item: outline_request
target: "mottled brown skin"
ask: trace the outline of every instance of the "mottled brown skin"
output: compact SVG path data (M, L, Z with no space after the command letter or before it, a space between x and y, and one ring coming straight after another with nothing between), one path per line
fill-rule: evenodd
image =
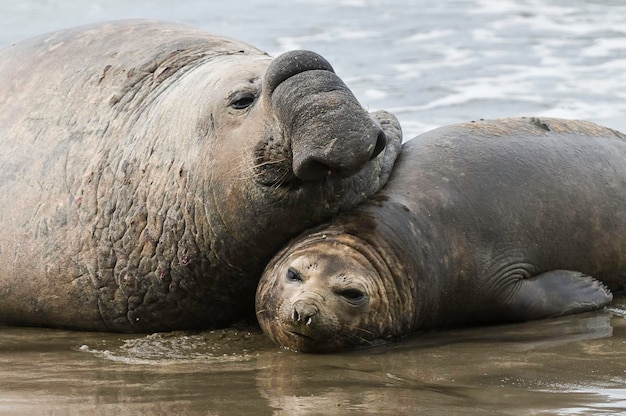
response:
M302 351L335 351L401 337L412 332L446 327L531 320L581 312L603 307L613 299L610 290L623 290L626 282L626 135L588 122L551 119L513 118L449 126L431 131L405 143L387 185L365 203L294 239L268 264L257 290L257 316L264 331L279 345Z
M254 295L259 276L270 257L293 236L372 195L385 183L400 146L401 135L396 118L385 112L367 113L323 58L309 51L292 51L274 59L246 44L176 24L141 20L115 22L70 29L24 41L0 51L0 323L62 327L92 330L138 332L223 326L254 315Z

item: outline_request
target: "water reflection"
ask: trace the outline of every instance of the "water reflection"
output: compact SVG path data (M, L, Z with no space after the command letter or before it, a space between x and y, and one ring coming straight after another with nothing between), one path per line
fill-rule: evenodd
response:
M197 333L181 332L147 335L130 335L87 333L31 328L1 327L0 350L0 409L1 414L91 414L115 414L142 413L277 415L305 414L443 414L468 415L501 414L617 414L626 404L626 296L621 296L610 309L581 315L527 323L416 334L396 343L348 353L327 355L307 355L276 348L255 328L234 329Z

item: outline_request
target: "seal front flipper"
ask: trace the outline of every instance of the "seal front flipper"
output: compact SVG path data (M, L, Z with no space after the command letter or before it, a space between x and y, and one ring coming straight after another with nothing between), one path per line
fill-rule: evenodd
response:
M613 297L609 289L596 279L576 271L564 270L552 270L517 282L518 287L504 303L509 307L510 316L520 320L527 320L547 318L589 311L601 308L609 304Z

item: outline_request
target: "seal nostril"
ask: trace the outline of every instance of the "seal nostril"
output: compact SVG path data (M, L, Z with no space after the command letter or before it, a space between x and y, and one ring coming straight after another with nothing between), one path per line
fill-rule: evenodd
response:
M329 166L311 157L304 160L298 167L294 169L294 174L300 179L304 181L315 181L320 179L330 174L332 170Z
M383 151L386 146L387 142L387 139L385 133L381 130L380 130L378 135L376 144L373 152L370 158L370 160L371 160L375 158Z
M303 323L307 326L310 326L312 324L314 316L317 314L318 310L315 306L307 303L299 302L294 305L292 313L292 320L297 323Z

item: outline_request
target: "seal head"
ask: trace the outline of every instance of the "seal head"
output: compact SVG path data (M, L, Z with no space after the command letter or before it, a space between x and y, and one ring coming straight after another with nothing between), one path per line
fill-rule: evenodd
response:
M256 300L257 318L262 328L275 343L297 351L310 352L327 352L364 345L371 345L374 341L389 337L401 307L392 312L387 297L388 288L381 276L385 267L381 259L367 243L353 236L318 233L291 246L275 257L275 261L269 264L258 287Z

